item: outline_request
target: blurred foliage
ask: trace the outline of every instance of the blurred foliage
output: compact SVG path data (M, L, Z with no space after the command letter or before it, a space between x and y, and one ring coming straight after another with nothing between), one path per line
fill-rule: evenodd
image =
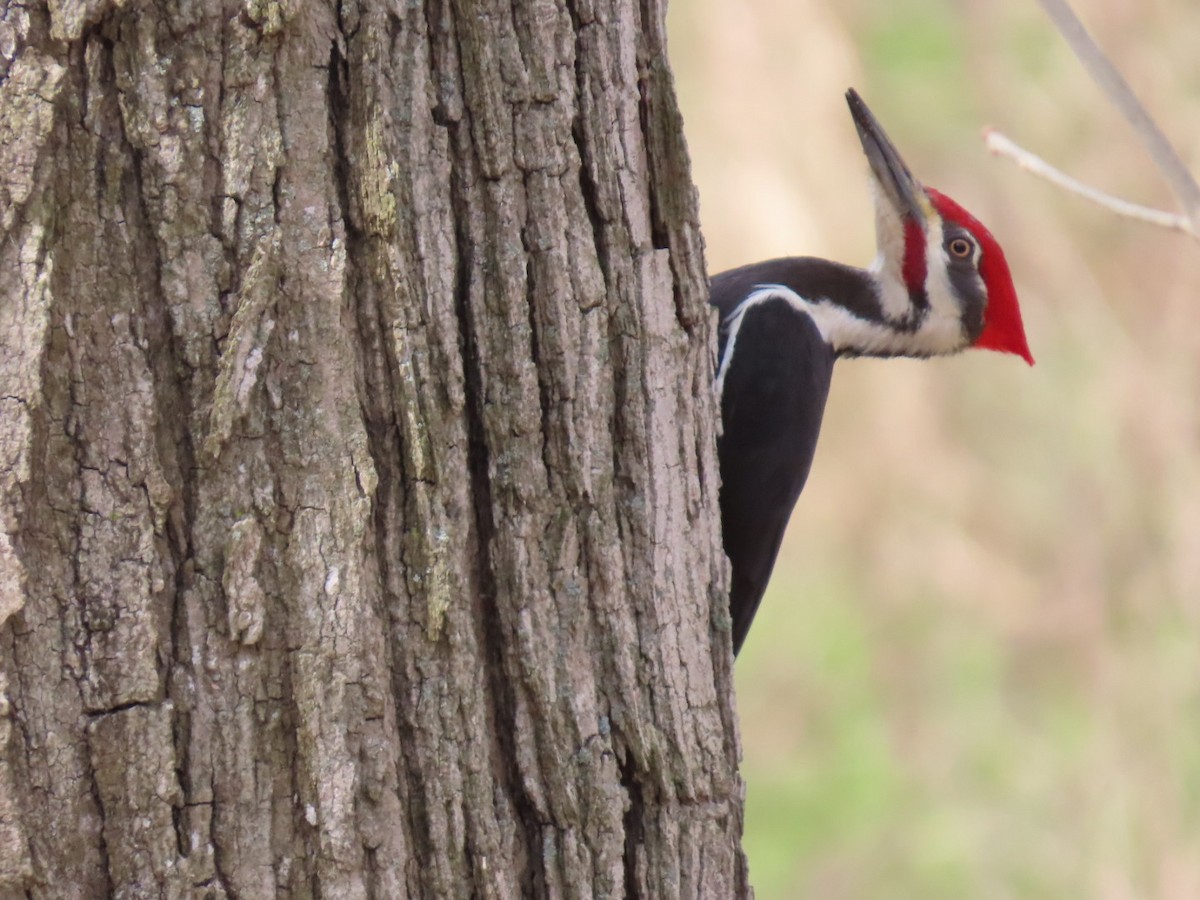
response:
M978 131L990 124L1079 178L1132 200L1172 208L1168 190L1134 138L1033 4L884 0L692 0L672 4L671 47L712 271L778 254L817 254L863 264L874 251L863 160L841 94L858 86L916 172L975 211L1003 243L1016 279L1038 367L984 352L930 362L857 360L839 363L810 483L797 509L776 575L737 669L747 800L746 845L758 898L1197 898L1200 890L1200 247L1185 238L1113 216L986 155ZM1199 5L1192 0L1093 0L1078 10L1193 167L1200 172Z

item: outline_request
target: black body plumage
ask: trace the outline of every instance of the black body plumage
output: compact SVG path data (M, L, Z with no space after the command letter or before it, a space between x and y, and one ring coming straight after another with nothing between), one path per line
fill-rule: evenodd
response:
M717 446L722 483L720 500L725 549L733 570L730 597L734 653L740 650L766 588L790 516L806 482L816 448L836 354L808 313L780 295L756 302L743 312L728 361L730 331L740 306L762 287L779 285L810 301L833 296L864 319L880 315L871 280L865 271L815 258L787 258L758 263L724 272L712 277L710 301L719 311L718 370L724 367L721 395L722 433Z

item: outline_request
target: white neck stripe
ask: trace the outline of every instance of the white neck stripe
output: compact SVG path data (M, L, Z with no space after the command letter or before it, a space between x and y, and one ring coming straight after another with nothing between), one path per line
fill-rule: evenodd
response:
M762 284L746 297L727 318L728 335L715 382L718 397L723 390L724 380L732 360L744 316L751 309L769 300L781 300L796 310L808 315L824 341L837 353L851 353L866 356L912 356L923 357L955 353L964 348L966 343L960 319L956 314L947 315L941 303L935 302L915 329L907 330L892 324L864 319L855 315L848 309L826 298L807 299L784 285ZM933 284L934 292L942 293L940 284Z

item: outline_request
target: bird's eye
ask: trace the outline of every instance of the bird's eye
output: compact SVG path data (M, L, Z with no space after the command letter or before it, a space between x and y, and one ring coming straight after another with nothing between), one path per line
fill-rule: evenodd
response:
M949 250L952 255L958 258L963 259L969 258L973 251L973 244L968 239L961 237L952 239L949 245Z

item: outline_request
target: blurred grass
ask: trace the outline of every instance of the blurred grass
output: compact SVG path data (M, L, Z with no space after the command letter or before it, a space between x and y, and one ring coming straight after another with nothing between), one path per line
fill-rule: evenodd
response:
M671 6L671 59L684 112L711 270L783 253L813 253L863 264L874 252L864 164L841 95L850 84L860 88L918 174L980 215L1007 248L1038 367L983 352L930 362L861 360L839 363L811 481L797 509L774 580L737 669L747 797L746 845L758 898L1074 898L1191 900L1200 896L1200 249L1187 239L1114 217L987 156L978 129L990 124L1089 183L1136 200L1170 208L1171 198L1135 140L1033 4L795 0L691 0ZM1095 0L1078 10L1199 172L1200 3Z

